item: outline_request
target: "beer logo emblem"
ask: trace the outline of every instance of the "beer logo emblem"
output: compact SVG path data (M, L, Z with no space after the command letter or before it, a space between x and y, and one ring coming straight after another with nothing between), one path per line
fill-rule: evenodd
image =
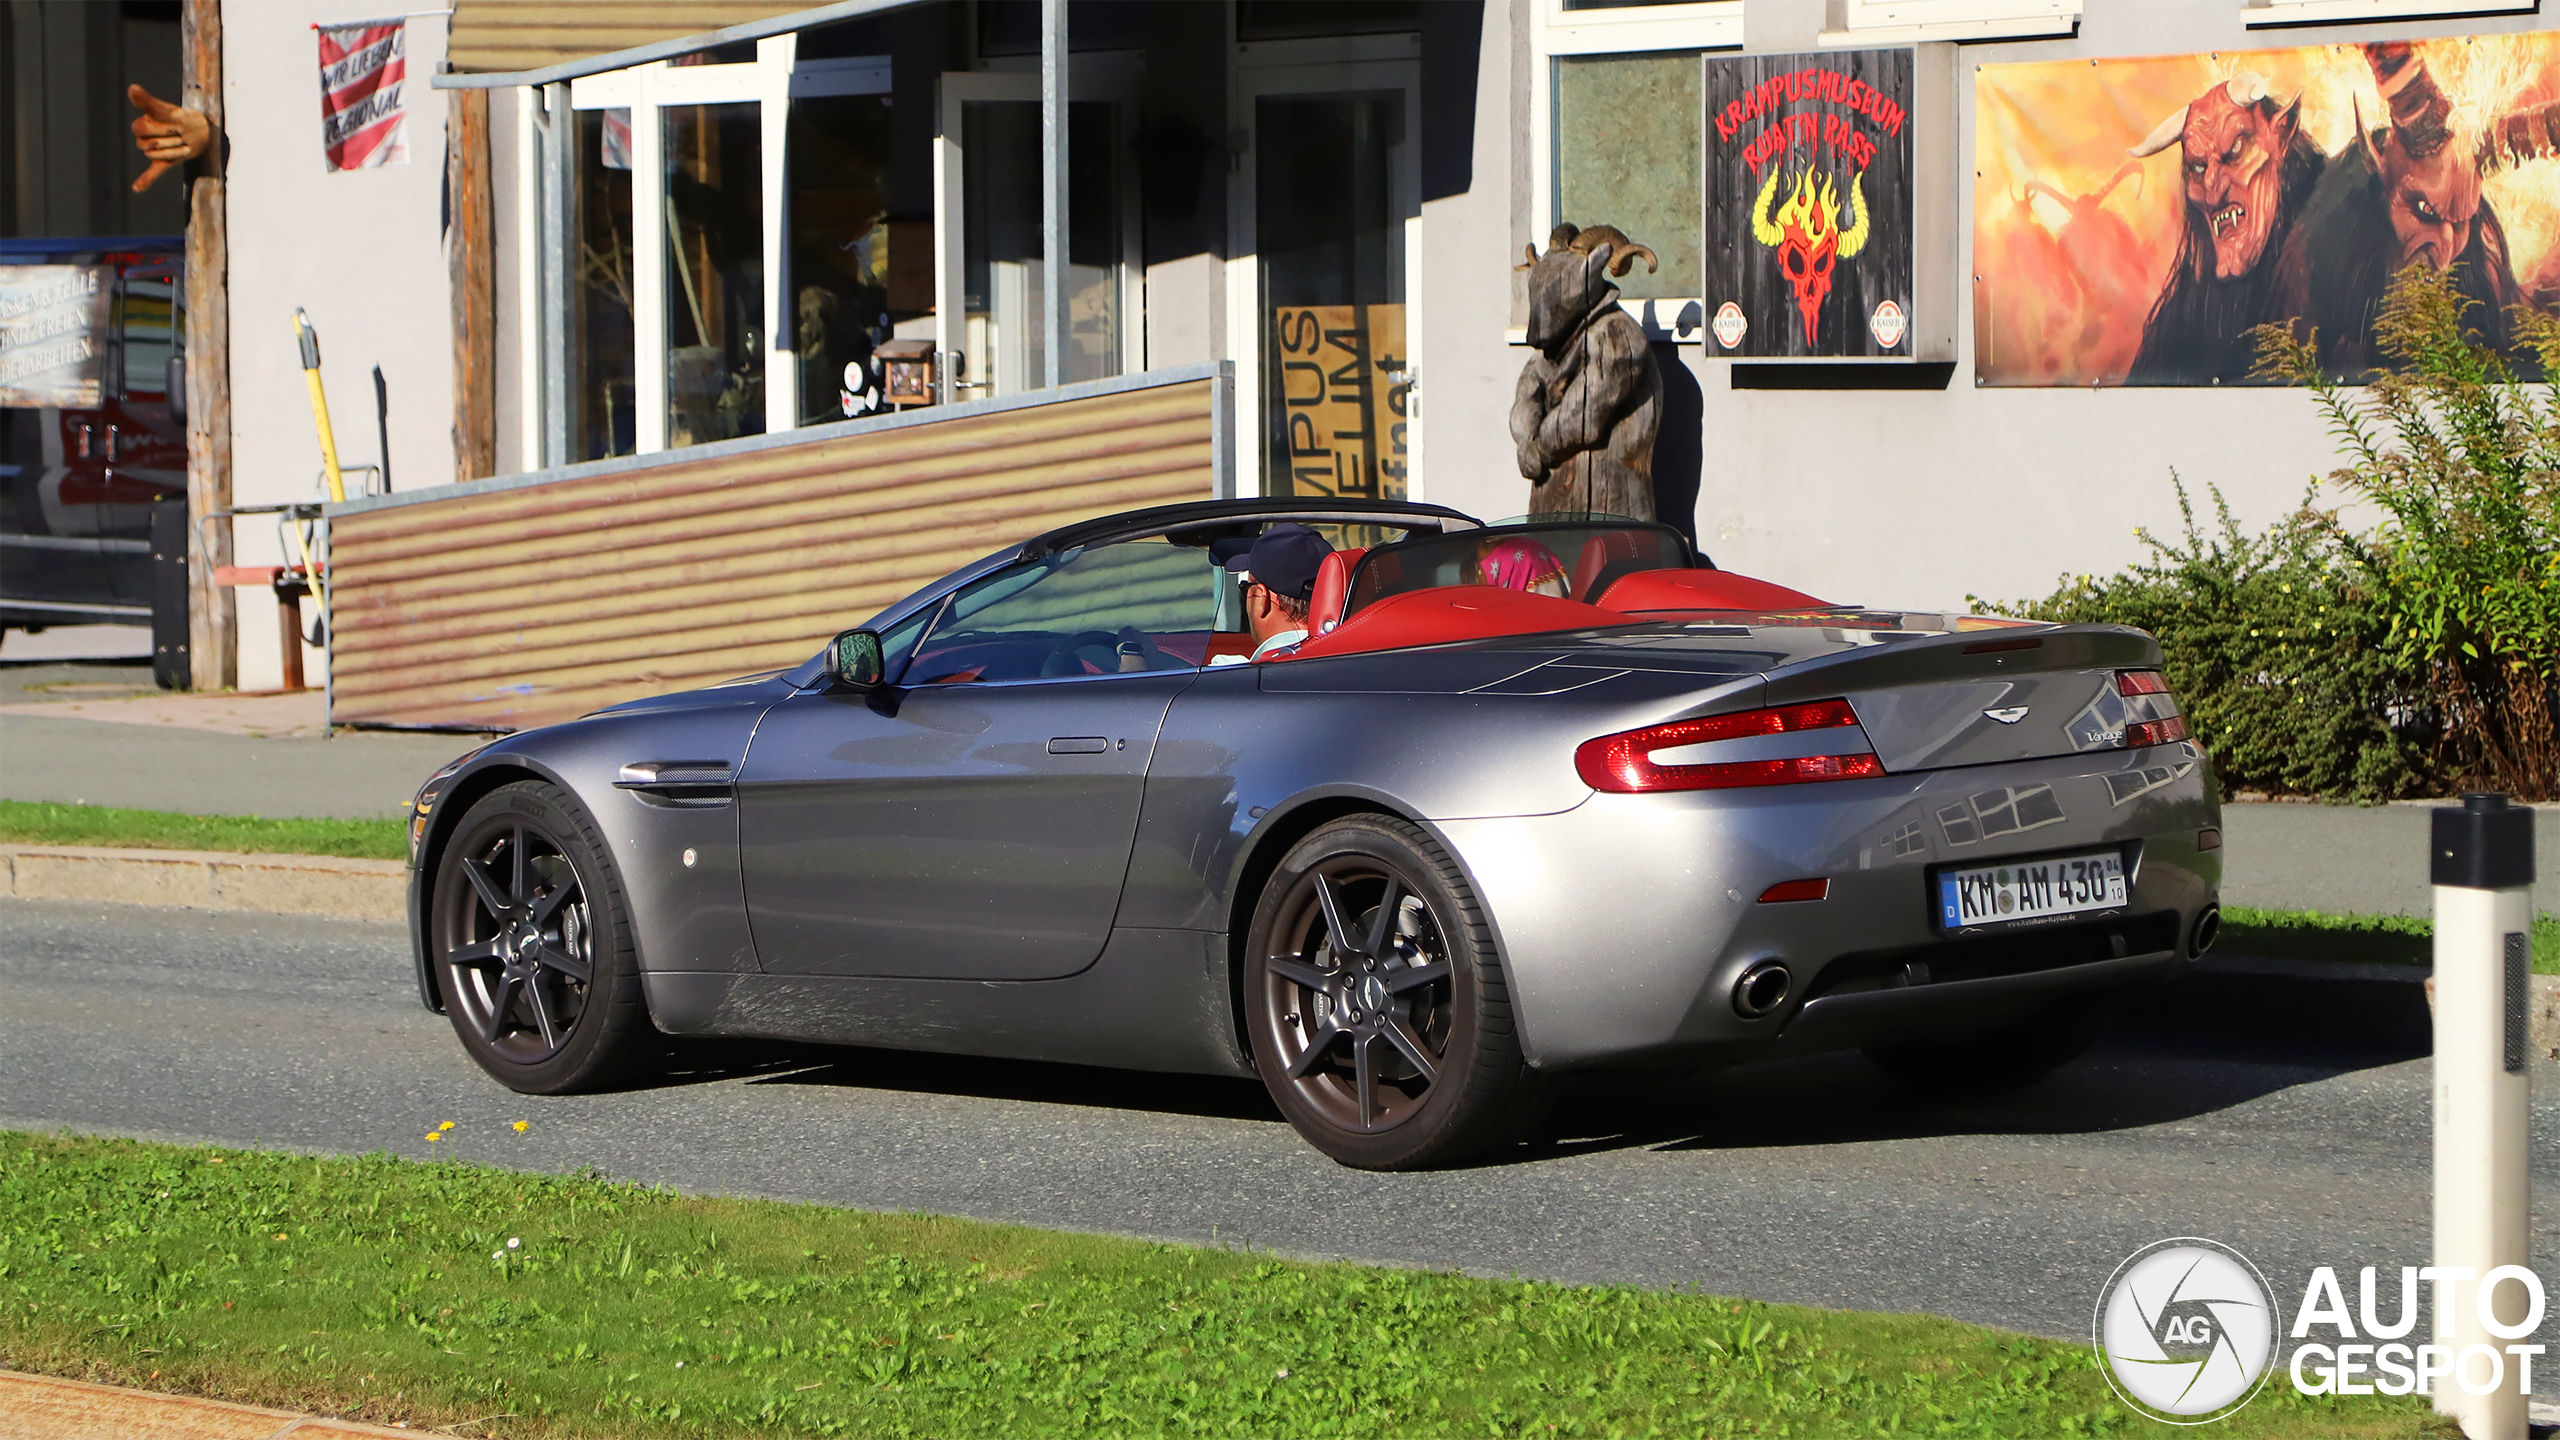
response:
M1907 329L1907 317L1895 301L1888 299L1878 304L1871 317L1870 329L1879 347L1889 350L1898 346Z
M1723 348L1730 349L1739 346L1748 328L1748 321L1738 304L1728 299L1718 310L1712 322L1713 333Z
M2182 1236L2145 1247L2121 1264L2102 1290L2093 1321L2093 1337L2101 1353L2101 1367L2122 1400L2150 1418L2174 1424L2198 1424L2226 1417L2252 1400L2272 1369L2280 1318L2261 1273L2240 1253L2210 1240Z

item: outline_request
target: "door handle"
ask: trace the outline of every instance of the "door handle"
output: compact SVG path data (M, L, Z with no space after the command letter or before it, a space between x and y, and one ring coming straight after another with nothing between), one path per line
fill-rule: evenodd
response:
M1048 752L1052 754L1096 754L1109 752L1112 743L1105 737L1054 737L1048 741Z

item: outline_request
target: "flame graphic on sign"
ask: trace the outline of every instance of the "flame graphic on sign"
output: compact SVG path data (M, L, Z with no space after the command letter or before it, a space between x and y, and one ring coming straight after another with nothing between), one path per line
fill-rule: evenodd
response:
M1837 183L1828 175L1818 177L1810 167L1800 172L1790 195L1773 217L1770 208L1781 174L1774 167L1758 194L1752 214L1752 232L1757 242L1776 249L1803 319L1808 348L1816 344L1819 311L1830 290L1836 260L1857 256L1870 235L1869 215L1862 188L1863 172L1854 173L1848 195L1854 221L1845 231L1837 225L1840 207Z

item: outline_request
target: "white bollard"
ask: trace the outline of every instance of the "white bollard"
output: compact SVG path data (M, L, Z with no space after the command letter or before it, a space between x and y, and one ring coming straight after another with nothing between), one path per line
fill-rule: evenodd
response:
M2463 806L2432 811L2431 854L2434 914L2433 1116L2435 1339L2457 1357L2476 1344L2498 1352L2514 1341L2494 1335L2481 1314L2480 1280L2501 1265L2530 1266L2530 1067L2526 1012L2529 977L2533 830L2531 808L2510 806L2504 794L2466 794ZM2451 1379L2435 1383L2434 1409L2458 1421L2467 1440L2527 1440L2528 1398L2518 1386L2511 1356L2495 1392L2480 1396ZM2524 1287L2511 1282L2498 1286L2489 1316L2510 1329L2525 1316ZM2475 1362L2474 1380L2485 1378L2485 1362Z

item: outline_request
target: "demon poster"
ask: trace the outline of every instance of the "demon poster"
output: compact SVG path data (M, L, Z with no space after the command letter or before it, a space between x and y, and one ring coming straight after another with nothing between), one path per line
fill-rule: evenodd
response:
M1707 59L1705 63L1704 285L1711 353L1736 357L1907 357L1913 296L1912 147L1913 54L1907 49Z
M2277 320L2315 331L2329 373L2354 381L2381 365L2372 322L2390 276L2411 263L2453 268L2483 339L2509 347L2512 307L2560 308L2560 34L2541 33L2112 60L1986 65L1977 70L1973 281L1977 372L1986 385L2206 385L2246 383L2255 362L2250 329Z

